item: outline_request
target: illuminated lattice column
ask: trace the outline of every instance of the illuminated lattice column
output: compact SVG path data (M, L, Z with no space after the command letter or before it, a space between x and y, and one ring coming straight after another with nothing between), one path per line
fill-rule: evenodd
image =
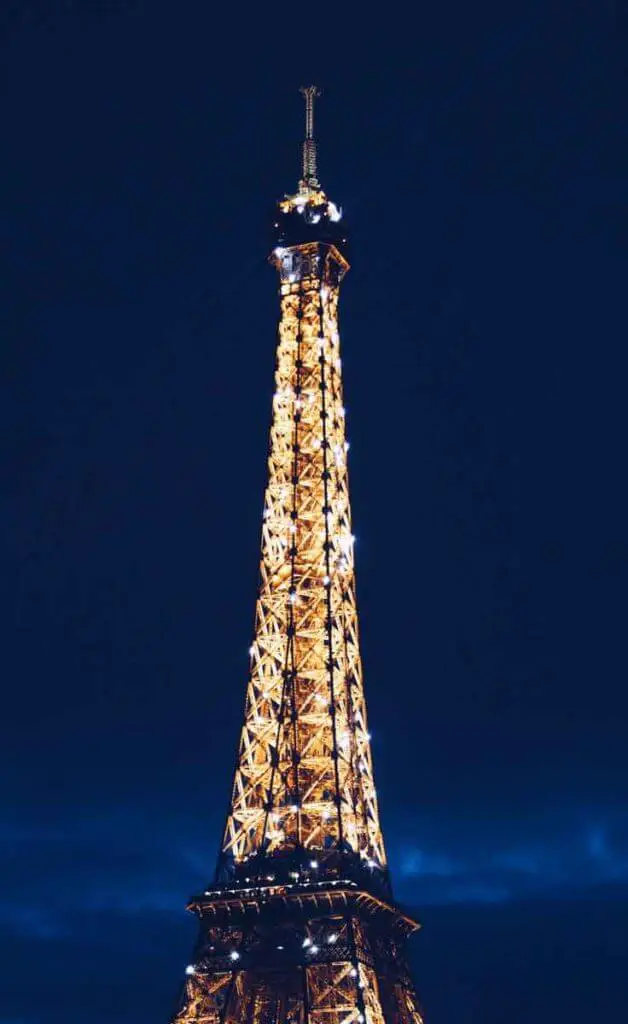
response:
M377 808L362 679L355 594L354 553L347 469L347 453L337 312L339 284L349 265L338 247L324 241L276 247L272 258L280 274L281 314L262 540L261 578L244 722L224 849L238 863L257 853L299 847L322 855L329 850L347 850L384 868L385 856ZM336 213L320 191L282 203L283 218L305 216L294 207L297 201L309 210L312 226Z

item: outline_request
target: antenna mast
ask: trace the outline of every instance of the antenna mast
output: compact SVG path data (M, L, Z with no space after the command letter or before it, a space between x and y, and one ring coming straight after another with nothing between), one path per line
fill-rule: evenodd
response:
M306 112L305 124L306 130L303 145L303 176L300 184L303 191L316 190L320 187L316 176L317 162L316 142L314 140L314 100L320 95L320 91L314 84L306 87L301 87L300 91L305 98Z

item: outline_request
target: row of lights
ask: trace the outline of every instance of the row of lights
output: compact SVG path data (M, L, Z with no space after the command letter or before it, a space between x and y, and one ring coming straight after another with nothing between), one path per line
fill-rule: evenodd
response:
M233 888L218 890L208 890L204 891L204 895L209 896L221 896L225 894L232 894L237 895L243 893L253 892L258 890L259 886L251 886L242 888ZM354 880L341 879L339 880L330 880L305 883L310 885L319 887L324 886L334 886L343 885L357 888L357 884ZM298 886L289 883L281 886L287 889L292 889ZM369 859L368 866L373 867L377 866L375 861ZM299 877L298 873L292 872L292 877ZM274 876L267 876L268 880L274 879Z
M206 891L204 894L208 896L221 895L225 893L234 894L246 893L256 891L257 887L253 886L247 888ZM332 886L343 885L349 886L357 888L356 881L343 879L344 880L333 880L308 883L318 887L330 885ZM366 863L369 868L374 869L379 865L372 859L368 859ZM297 872L290 872L291 877L298 879L300 874ZM296 887L295 885L285 884L284 889L292 889ZM267 876L268 880L274 880L274 876Z

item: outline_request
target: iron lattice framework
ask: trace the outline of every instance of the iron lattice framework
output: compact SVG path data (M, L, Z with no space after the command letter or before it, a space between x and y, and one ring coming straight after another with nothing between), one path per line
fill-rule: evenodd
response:
M392 900L375 790L360 659L341 366L337 314L339 284L349 267L341 211L328 199L317 181L313 118L316 87L303 88L306 104L306 137L303 146L303 173L297 192L279 202L274 225L276 245L270 258L279 273L281 310L266 494L263 517L261 571L244 720L232 793L214 887L194 898L188 907L200 918L200 935L174 1021L183 1024L422 1024L404 953L405 939L418 927Z

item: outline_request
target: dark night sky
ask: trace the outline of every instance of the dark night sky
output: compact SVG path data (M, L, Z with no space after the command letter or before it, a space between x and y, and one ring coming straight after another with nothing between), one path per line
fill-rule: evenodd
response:
M213 871L242 709L254 604L277 313L274 273L266 263L268 207L297 182L303 82L320 82L320 176L351 225L353 268L343 288L341 316L363 648L378 789L397 896L418 911L426 927L414 943L416 976L430 1024L579 1024L625 1020L628 899L628 760L626 752L624 423L626 98L619 10L605 0L429 3L403 8L245 7L197 2L5 0L2 10L0 215L8 261L0 278L3 349L2 439L3 622L2 809L0 821L0 1024L151 1024L168 1019L196 929L182 905Z

